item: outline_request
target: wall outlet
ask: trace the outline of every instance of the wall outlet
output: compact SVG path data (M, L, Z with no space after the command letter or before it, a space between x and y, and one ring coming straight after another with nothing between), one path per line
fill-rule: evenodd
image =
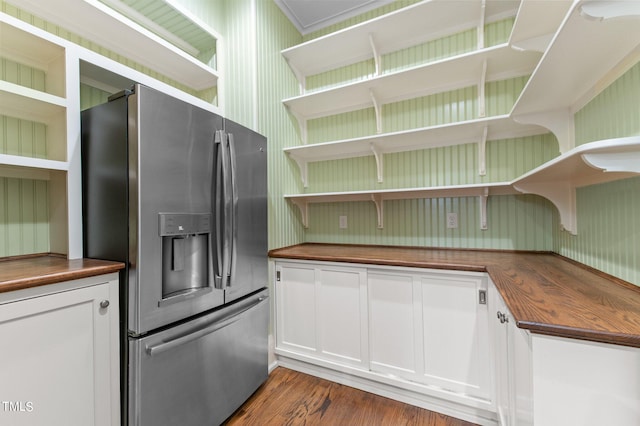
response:
M447 228L452 229L458 228L458 217L457 213L447 213L446 222L447 220Z
M347 227L347 216L339 216L339 228L342 229L346 229Z

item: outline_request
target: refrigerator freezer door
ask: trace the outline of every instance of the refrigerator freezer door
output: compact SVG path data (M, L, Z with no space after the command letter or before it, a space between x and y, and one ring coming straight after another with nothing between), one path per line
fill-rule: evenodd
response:
M157 426L168 425L195 426L220 424L238 408L268 377L267 333L269 313L268 294L265 290L205 316L140 339L130 340L130 366L129 425L144 426Z
M230 279L225 291L225 302L229 302L266 286L268 281L267 262L268 241L267 236L267 141L265 137L232 121L225 120L224 126L229 146L232 176L230 185L233 189L233 208L235 212L231 231L233 240L231 252Z

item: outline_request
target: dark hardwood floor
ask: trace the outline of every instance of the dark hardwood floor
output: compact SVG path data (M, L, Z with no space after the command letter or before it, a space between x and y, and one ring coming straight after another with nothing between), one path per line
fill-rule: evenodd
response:
M268 380L225 424L226 426L245 425L346 425L350 426L365 425L369 426L384 425L473 426L473 424L369 393L284 368L278 367L271 374Z

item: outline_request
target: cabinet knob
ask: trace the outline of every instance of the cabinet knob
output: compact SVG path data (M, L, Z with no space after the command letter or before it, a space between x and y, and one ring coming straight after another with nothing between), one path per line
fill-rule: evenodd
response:
M100 307L103 308L107 308L110 304L109 300L104 300L100 302Z

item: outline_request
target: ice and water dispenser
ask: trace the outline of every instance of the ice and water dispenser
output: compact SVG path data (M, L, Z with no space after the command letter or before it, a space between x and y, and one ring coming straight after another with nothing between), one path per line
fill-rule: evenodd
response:
M159 213L159 230L162 241L163 264L162 279L162 300L159 305L169 304L200 293L204 291L211 291L209 280L209 240L211 236L211 214L163 213Z

